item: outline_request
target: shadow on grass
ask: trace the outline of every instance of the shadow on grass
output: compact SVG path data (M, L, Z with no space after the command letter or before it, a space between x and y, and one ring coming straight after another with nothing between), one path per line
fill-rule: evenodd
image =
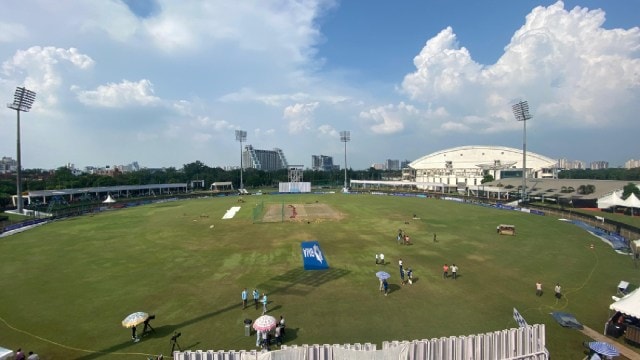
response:
M285 334L282 340L285 345L289 342L293 341L296 339L297 339L298 328L291 328L287 327L285 330Z
M237 303L223 308L221 309L192 318L177 324L162 325L154 328L155 332L148 333L141 337L143 342L145 338L153 337L156 338L169 338L179 331L180 328L196 323L236 308L242 308L242 304ZM86 355L78 358L78 360L87 360L96 359L108 355L113 355L137 344L130 340L129 340L124 342L119 343L112 346ZM181 347L184 349L188 349L192 347Z
M282 274L274 277L259 286L261 288L267 288L272 289L267 293L274 294L286 292L290 294L306 295L314 288L347 275L351 272L343 269L335 269L308 271L301 269L294 269ZM147 334L145 337L169 338L182 328L218 315L236 308L241 309L243 304L238 303L189 319L177 324L171 324L155 327L155 333ZM78 360L90 360L99 358L103 356L120 352L136 344L129 340L78 358ZM285 341L297 338L297 329L286 328L286 332ZM270 308L268 312L274 312L282 308L281 304ZM307 289L303 288L292 288L299 285L304 285L308 287ZM196 344L192 346L181 348L186 349L195 347Z
M306 270L298 268L273 277L258 286L261 288L272 289L268 292L271 294L284 293L291 295L306 296L315 288L323 285L347 275L351 272L343 269L313 270Z

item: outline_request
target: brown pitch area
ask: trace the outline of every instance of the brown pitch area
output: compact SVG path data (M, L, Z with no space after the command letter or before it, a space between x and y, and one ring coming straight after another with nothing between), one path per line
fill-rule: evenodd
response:
M283 214L283 208L282 204L273 204L266 206L266 210L262 220L265 222L295 221L300 222L313 222L337 220L344 218L343 214L335 210L330 205L318 203L296 204L288 204L284 203L284 217Z

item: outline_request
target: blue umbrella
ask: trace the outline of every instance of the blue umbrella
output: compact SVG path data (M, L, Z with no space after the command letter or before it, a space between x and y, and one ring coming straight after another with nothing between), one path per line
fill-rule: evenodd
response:
M382 271L378 271L376 274L376 275L380 280L384 280L390 278L390 274L386 272Z
M589 348L599 354L607 356L617 356L619 355L619 351L612 345L608 343L604 342L590 342L589 344Z

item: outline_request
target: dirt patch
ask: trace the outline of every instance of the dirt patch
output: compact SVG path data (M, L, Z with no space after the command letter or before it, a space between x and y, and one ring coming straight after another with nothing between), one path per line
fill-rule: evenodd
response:
M266 206L266 210L262 220L265 222L278 222L282 221L305 222L315 222L340 220L344 218L344 214L337 211L327 204L315 203L311 203L309 204L280 204L274 204Z

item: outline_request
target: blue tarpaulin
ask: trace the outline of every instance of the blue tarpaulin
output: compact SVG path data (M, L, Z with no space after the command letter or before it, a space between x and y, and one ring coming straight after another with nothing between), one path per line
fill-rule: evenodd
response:
M318 242L319 241L305 241L301 243L303 261L303 265L305 270L324 270L329 268L328 264Z
M561 326L577 329L583 329L583 325L571 314L562 312L552 312L551 315Z

